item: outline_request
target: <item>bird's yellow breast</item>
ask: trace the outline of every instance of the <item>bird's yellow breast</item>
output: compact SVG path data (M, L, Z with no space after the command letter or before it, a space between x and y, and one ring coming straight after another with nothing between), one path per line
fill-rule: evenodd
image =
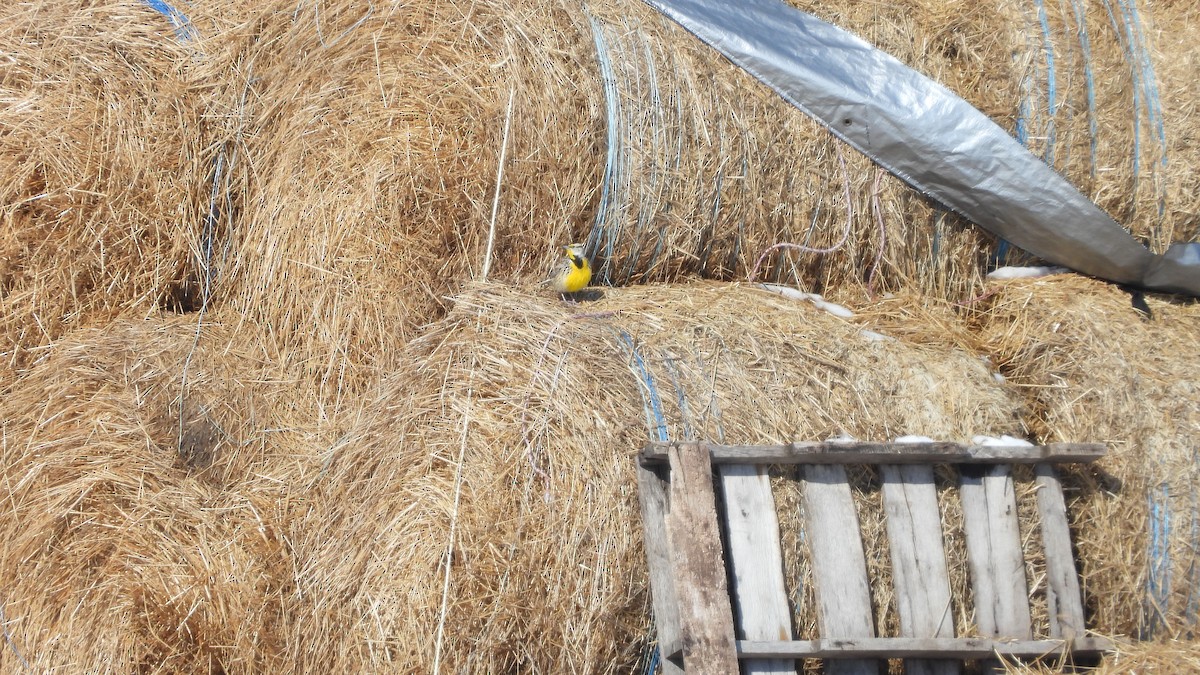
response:
M567 273L561 280L560 292L569 293L574 293L586 287L590 281L591 277L591 271L589 263L586 258L580 257L577 264L576 260L571 260L570 269Z

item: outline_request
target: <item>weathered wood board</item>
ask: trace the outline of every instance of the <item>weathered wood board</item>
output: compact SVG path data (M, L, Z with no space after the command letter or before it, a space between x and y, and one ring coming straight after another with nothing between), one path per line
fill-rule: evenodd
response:
M894 584L902 636L916 638L935 638L954 637L954 621L951 604L951 594L933 471L930 465L880 465L882 490L892 562ZM904 663L908 675L952 675L961 672L961 664L951 660L910 659Z
M987 637L1002 637L1016 639L1031 639L1032 625L1019 529L1014 484L1007 466L998 465L987 467L962 467L960 494L963 509L968 558L974 596L975 622L981 634ZM984 672L1004 672L997 660L985 660L981 665Z
M664 646L678 644L680 640L678 602L666 526L668 506L666 485L653 470L639 465L637 470L645 549L647 558L652 604L661 658L662 675L683 675L682 663L666 658Z
M670 453L671 472L667 534L675 570L675 587L679 610L684 667L688 673L724 675L738 671L732 610L727 589L725 565L718 526L711 465L708 454L702 446L693 444L674 447Z
M718 469L724 500L724 512L733 585L733 600L739 628L738 638L752 640L788 640L792 637L791 616L783 574L778 519L766 466L740 465L721 465ZM795 663L789 660L749 660L742 663L742 672L748 675L795 675Z
M858 520L844 467L840 465L807 465L803 467L805 524L811 550L814 582L819 614L818 622L821 635L828 638L857 638L874 636L873 618L863 549ZM879 661L867 659L839 659L826 662L826 672L832 675L879 675Z
M1040 516L1047 571L1047 596L1050 619L1050 633L1052 637L1071 639L1085 635L1085 623L1078 575L1075 565L1063 492L1053 467L1047 464L1040 464L1035 467L1037 486L1037 500Z
M996 655L1011 657L1054 657L1068 651L1078 654L1097 654L1114 649L1113 642L1103 638L1081 638L1074 641L1062 640L997 640L982 638L829 638L775 642L737 641L738 654L745 658L822 658L827 659L860 658L948 658L968 660L981 660Z
M742 446L705 443L715 464L929 464L944 463L967 464L1028 464L1046 462L1091 462L1105 455L1106 447L1101 444L1052 444L1041 446L995 445L975 445L945 442L880 443L836 441L764 446ZM671 443L650 443L640 454L641 461L649 463L665 463Z

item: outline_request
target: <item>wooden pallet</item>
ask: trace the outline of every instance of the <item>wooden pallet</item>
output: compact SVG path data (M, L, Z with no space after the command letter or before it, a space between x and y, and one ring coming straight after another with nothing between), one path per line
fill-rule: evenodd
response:
M796 659L826 658L826 673L879 673L880 659L903 658L908 673L958 673L964 660L993 661L1001 657L1067 657L1104 652L1113 647L1108 640L1086 636L1078 577L1075 569L1063 495L1052 465L1063 462L1090 462L1104 455L1103 445L976 446L947 443L858 443L827 442L766 446L728 446L703 443L661 443L648 445L639 456L639 487L654 612L665 673L737 673L787 673L795 673ZM767 472L771 464L798 464L804 481L805 531L811 553L820 640L794 640L783 575L778 520ZM845 464L879 464L901 637L875 637L863 546ZM950 607L950 586L932 466L938 463L958 465L976 623L981 637L955 637ZM1034 464L1046 564L1051 639L1033 639L1015 496L1009 464ZM720 514L713 488L715 471L723 496Z

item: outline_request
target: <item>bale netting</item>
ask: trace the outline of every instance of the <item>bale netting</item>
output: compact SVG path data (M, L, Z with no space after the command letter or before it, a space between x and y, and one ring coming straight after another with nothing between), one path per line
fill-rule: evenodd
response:
M1100 632L1151 638L1195 638L1200 602L1200 566L1196 557L1200 541L1200 458L1197 453L1200 430L1200 386L1195 367L1200 360L1200 306L1146 298L1149 317L1133 306L1128 292L1071 274L1002 285L982 319L981 342L1006 377L1026 394L1031 432L1045 442L1099 441L1107 444L1111 453L1092 470L1078 471L1069 480L1084 489L1068 495L1079 558L1093 624Z
M327 447L337 433L325 437L303 392L276 371L254 340L219 325L208 325L197 342L195 321L169 315L143 320L120 320L99 328L76 331L58 341L0 399L0 456L3 466L5 516L0 521L0 597L6 641L0 648L0 669L5 672L176 673L287 672L301 662L285 639L294 614L306 613L288 543L287 516L291 504L303 508L303 486L320 470L317 448Z
M0 13L0 232L0 387L29 362L31 353L74 328L108 320L117 313L186 308L192 301L192 252L199 248L206 168L200 162L199 110L186 73L190 55L165 19L139 0L50 2L7 3Z
M649 635L647 584L634 472L635 453L649 440L707 438L734 443L769 443L849 434L879 440L909 433L963 440L978 432L1021 434L1021 398L997 381L983 360L963 351L882 339L809 304L744 286L695 284L607 290L603 299L575 306L525 288L478 284L457 297L448 316L406 347L403 371L389 380L361 426L331 449L310 513L292 543L321 613L297 618L297 634L325 635L334 624L353 634L331 664L348 671L429 671L436 664L450 672L630 672ZM899 630L893 600L884 589L889 572L877 489L865 473L857 482L880 630ZM784 523L787 574L802 635L815 618L797 510L788 508L794 476L779 474L776 493ZM953 489L945 479L939 483L947 519L954 520ZM973 621L959 593L955 622L968 633ZM966 589L965 554L954 562L955 589Z

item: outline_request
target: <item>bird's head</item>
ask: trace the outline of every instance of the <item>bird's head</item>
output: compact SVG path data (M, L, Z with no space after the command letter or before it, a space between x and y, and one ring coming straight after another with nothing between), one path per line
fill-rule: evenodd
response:
M584 251L585 245L581 243L574 243L563 247L563 252L565 256L571 263L574 267L582 269L589 266L589 262L584 255Z

